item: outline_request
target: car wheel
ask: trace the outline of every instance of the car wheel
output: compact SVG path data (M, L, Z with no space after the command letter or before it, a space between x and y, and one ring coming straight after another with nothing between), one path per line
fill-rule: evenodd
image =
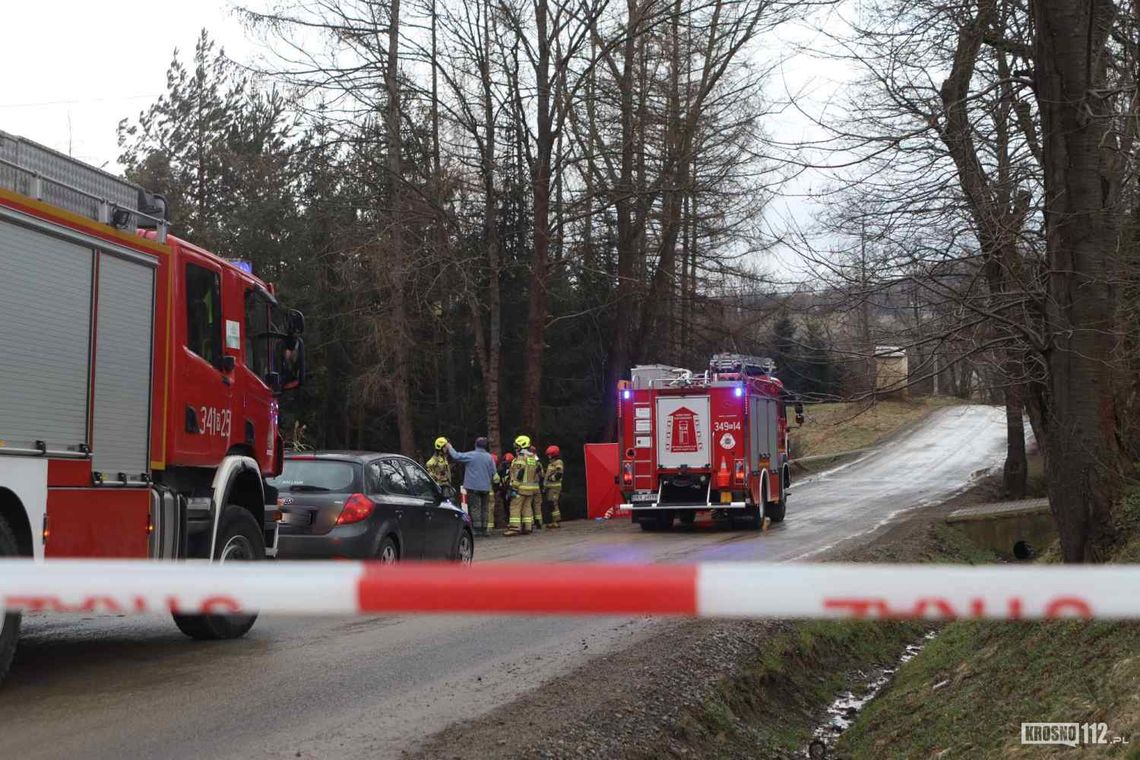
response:
M474 550L474 540L472 532L464 528L461 532L454 555L454 560L467 566L473 562Z
M8 673L16 649L21 622L21 615L17 613L7 613L0 618L0 683ZM4 518L0 516L0 557L14 557L19 556L18 545L14 533Z
M385 536L382 540L377 550L376 559L379 563L387 565L394 564L399 561L399 550L397 545L391 536Z
M227 505L222 515L214 559L220 563L265 560L264 534L253 515L248 510L236 505ZM198 640L217 640L238 638L246 634L253 626L258 614L234 615L189 615L173 614L175 623L185 635Z

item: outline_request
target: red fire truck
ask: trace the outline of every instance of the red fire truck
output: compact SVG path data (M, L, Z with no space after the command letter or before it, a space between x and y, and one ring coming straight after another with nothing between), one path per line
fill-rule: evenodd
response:
M304 376L303 316L280 306L271 287L241 266L167 234L166 201L123 180L31 142L0 132L0 555L35 558L212 558L219 561L258 560L276 552L276 495L264 479L280 472L284 451L278 429L278 397ZM254 616L174 614L178 627L189 636L206 639L233 638L248 632ZM20 617L8 613L0 626L0 679L7 672L18 634Z
M751 528L761 528L765 517L776 523L784 520L789 484L786 407L788 398L783 385L775 376L773 363L769 359L720 353L712 358L708 370L700 374L684 369L656 365L633 367L630 381L623 381L618 388L620 486L633 518L645 531L671 528L676 517L689 524L700 510L712 510L717 518L742 519ZM802 406L796 405L797 421L802 421Z

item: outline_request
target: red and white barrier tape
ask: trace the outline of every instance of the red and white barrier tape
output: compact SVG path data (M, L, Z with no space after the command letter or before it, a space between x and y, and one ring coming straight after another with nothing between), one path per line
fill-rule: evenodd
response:
M298 615L410 613L659 615L736 618L953 618L1030 619L1065 617L1140 619L1140 566L991 566L723 563L689 565L531 564L405 564L393 566L353 562L293 562L210 564L113 561L52 561L0 560L0 608L30 611L140 613L169 611L219 613L259 610L264 613Z

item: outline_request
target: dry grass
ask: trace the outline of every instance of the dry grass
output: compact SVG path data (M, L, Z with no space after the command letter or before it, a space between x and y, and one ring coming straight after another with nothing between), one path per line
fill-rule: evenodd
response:
M913 660L903 667L885 693L871 703L836 748L835 757L964 758L1140 758L1140 626L1133 622L1063 621L1037 623L966 622L952 623ZM1041 721L1107 723L1109 736L1130 737L1129 743L1079 748L1024 746L1020 745L1020 723ZM1113 559L1130 564L1140 560L1140 492L1137 488L1124 499L1119 515L1127 542Z
M923 418L936 409L960 403L960 399L943 397L924 397L903 401L889 400L869 402L835 403L806 406L805 424L791 433L792 458L800 457L828 455L870 447L905 427Z

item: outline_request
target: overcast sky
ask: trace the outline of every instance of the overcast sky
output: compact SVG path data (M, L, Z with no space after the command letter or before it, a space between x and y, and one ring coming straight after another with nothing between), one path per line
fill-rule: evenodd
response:
M175 48L190 55L203 26L226 51L239 60L253 51L226 0L189 0L174 2L159 0L113 0L95 3L75 0L4 3L0 49L0 130L19 135L116 172L116 126L123 117L134 117L165 90L165 74Z
M232 11L232 0L185 0L181 3L157 0L114 0L99 2L72 0L4 3L4 27L0 36L0 130L22 136L117 173L116 125L124 117L134 117L164 91L166 71L175 47L188 59L200 31L204 27L229 56L239 61L253 60L262 50L246 33ZM782 65L771 83L770 98L781 99L786 88L810 93L816 105L829 99L838 84L836 67L803 55L793 55L786 39L809 45L820 39L809 29L822 20L818 17L809 24L783 27L777 38L765 39L758 53L766 62L777 61ZM790 184L768 209L767 222L780 229L788 218L808 225L813 205L805 196L825 179L813 174ZM764 125L768 134L787 142L818 137L808 121L789 109ZM773 268L789 275L798 266L786 252L773 262ZM834 11L822 19L831 26L838 22Z

